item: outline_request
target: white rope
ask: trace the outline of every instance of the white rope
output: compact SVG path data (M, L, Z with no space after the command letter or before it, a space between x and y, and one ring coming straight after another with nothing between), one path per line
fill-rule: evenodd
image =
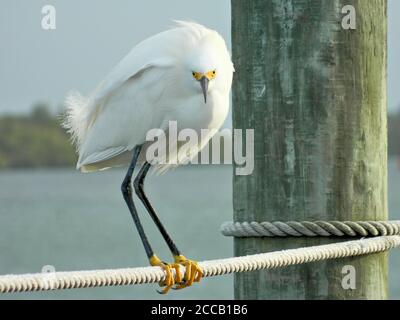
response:
M329 259L333 259L382 252L400 246L400 236L384 236L378 237L318 246L280 251L225 259L207 261L199 263L206 277L241 272L246 272L264 269L269 269ZM133 268L106 270L64 272L0 276L0 293L46 290L82 288L93 287L156 283L165 280L165 272L159 267L145 267L143 268ZM183 276L184 270L183 266L181 271Z
M226 236L240 237L315 237L319 236L326 237L339 237L348 236L352 237L359 236L365 237L370 236L400 235L400 221L312 221L304 221L300 222L296 221L282 222L281 221L271 222L225 222L221 227L221 233Z

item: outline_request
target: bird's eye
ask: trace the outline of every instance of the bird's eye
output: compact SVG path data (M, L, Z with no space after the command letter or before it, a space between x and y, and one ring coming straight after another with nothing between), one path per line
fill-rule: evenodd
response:
M214 76L216 73L215 69L213 72Z
M197 74L194 72L192 72L192 75L195 76Z

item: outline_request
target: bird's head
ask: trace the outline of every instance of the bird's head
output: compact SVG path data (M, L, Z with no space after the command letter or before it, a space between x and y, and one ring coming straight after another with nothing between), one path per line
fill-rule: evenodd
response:
M194 47L188 57L186 72L189 84L194 93L197 94L201 93L206 104L208 94L214 90L226 90L229 92L232 80L233 66L224 41L219 35L215 33L203 38L198 45Z
M205 72L202 72L192 71L192 75L194 79L200 83L201 89L204 97L204 101L206 104L207 100L207 95L210 81L211 81L217 76L217 72L216 69Z

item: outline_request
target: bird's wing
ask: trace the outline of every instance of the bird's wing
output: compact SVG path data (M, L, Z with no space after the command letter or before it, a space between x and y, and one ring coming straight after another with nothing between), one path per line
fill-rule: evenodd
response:
M106 100L111 95L127 81L145 73L148 70L152 68L161 68L170 66L173 62L166 57L153 58L153 60L147 59L149 61L141 61L147 54L143 52L133 52L123 59L100 84L90 98L89 98L87 107L89 112L88 115L87 122L89 126L91 125L103 108L107 106Z
M88 164L101 162L106 160L112 157L118 156L119 155L126 151L126 147L122 146L118 146L120 147L111 147L106 149L102 151L92 153L85 158L83 163L81 164L83 165Z
M95 114L90 115L93 119L86 136L79 150L78 168L84 165L98 163L116 157L121 154L132 149L135 145L145 141L146 133L152 128L161 122L162 113L157 112L159 101L163 91L162 79L168 69L158 65L153 64L144 68L138 73L132 76L118 86L108 92L104 98L100 98Z
M168 67L173 65L180 60L183 52L188 51L184 49L191 47L195 41L199 39L209 32L210 30L201 25L195 23L182 21L175 21L176 27L160 33L148 38L137 45L119 62L98 87L89 99L88 104L91 114L95 115L98 111L97 109L102 103L107 96L129 79L138 75L150 68L155 67Z

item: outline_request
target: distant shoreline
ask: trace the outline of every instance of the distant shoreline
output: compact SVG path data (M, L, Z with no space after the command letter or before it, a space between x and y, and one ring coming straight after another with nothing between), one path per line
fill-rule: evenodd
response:
M77 157L76 152L70 141L68 134L61 126L61 121L62 115L55 115L50 112L50 108L44 104L39 104L35 106L30 114L9 114L0 116L0 170L11 169L9 170L32 169L56 169L75 168ZM388 136L389 137L388 150L389 157L400 157L400 112L388 115Z

